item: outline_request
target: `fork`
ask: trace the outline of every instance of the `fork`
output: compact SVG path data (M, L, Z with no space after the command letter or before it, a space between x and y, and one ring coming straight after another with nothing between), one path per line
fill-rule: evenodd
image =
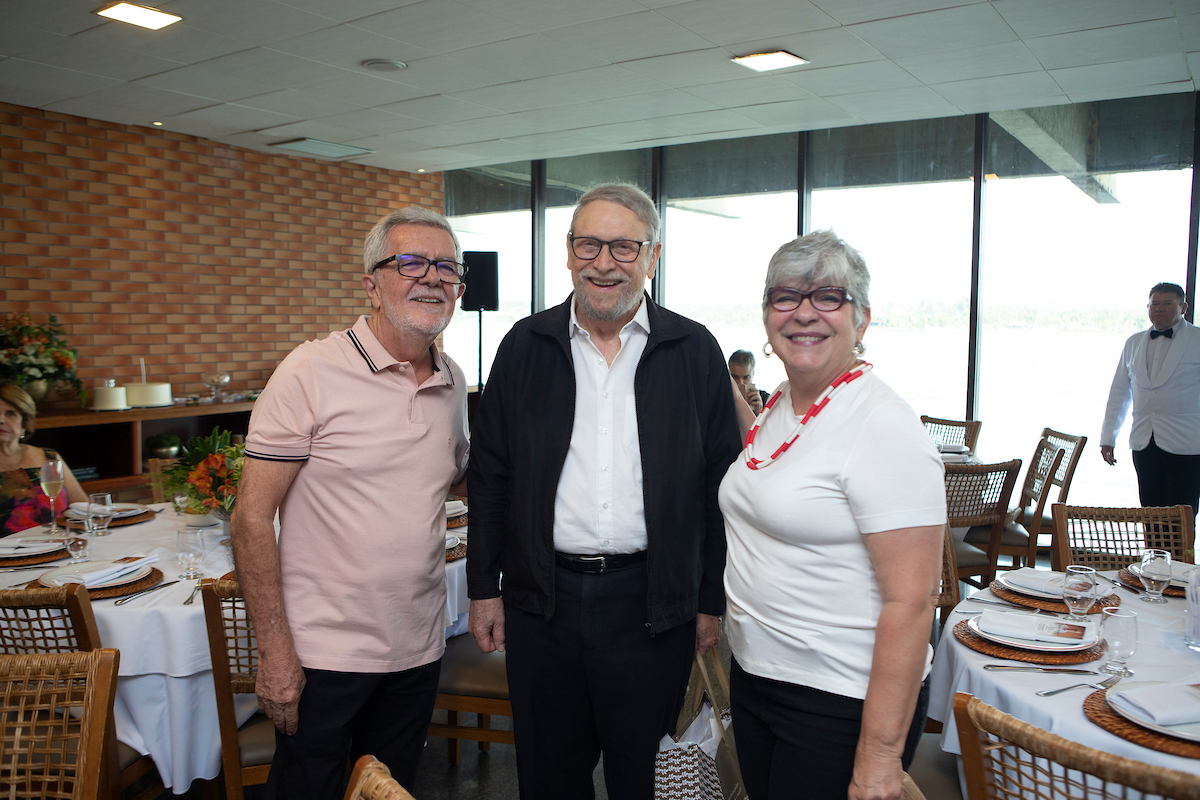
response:
M183 605L189 605L193 604L194 598L196 594L200 588L203 578L197 580L194 586L192 591L189 595L187 599L183 603Z
M1115 685L1121 680L1122 676L1117 676L1113 675L1097 683L1082 683L1051 690L1045 690L1036 692L1037 696L1047 697L1055 695L1072 689L1084 687L1090 687L1096 689L1106 689Z

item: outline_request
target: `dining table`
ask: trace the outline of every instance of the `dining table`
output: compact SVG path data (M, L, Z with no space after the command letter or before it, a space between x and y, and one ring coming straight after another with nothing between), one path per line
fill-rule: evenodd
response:
M1081 687L1043 698L1036 692L1102 680L1106 675L1083 676L1071 674L985 670L984 665L1037 666L976 652L958 640L952 630L953 626L986 608L1020 613L1020 609L1004 609L975 600L1002 600L989 590L983 590L962 601L950 616L935 653L930 676L929 718L943 723L940 744L943 751L961 756L961 748L952 710L956 692L969 693L1004 712L1064 738L1106 752L1200 776L1200 759L1168 754L1128 741L1097 726L1084 715L1083 701L1096 689ZM1186 679L1191 683L1200 683L1200 654L1184 644L1185 598L1168 597L1163 605L1144 602L1131 590L1113 588L1122 605L1137 612L1138 634L1136 651L1127 663L1134 676L1124 679L1114 688L1131 687L1141 682L1168 682ZM1096 660L1069 666L1098 671L1107 662L1104 656ZM1115 579L1117 572L1100 572ZM959 757L960 783L962 773Z
M149 505L154 517L138 524L111 527L105 536L89 536L89 560L117 559L133 555L158 556L154 566L163 573L162 583L180 581L117 606L118 598L91 600L102 645L121 651L114 714L118 740L153 758L164 785L175 794L186 793L195 779L215 779L221 770L221 753L213 678L203 606L198 593L191 604L184 605L198 581L179 579L184 567L177 562L176 534L188 521L168 504ZM466 631L468 606L464 558L446 563L447 600L445 609L446 637ZM203 529L205 553L199 567L205 577L219 577L233 570L226 523ZM36 570L0 573L0 588L21 588L45 573ZM251 716L258 706L254 694L234 695L239 725ZM46 564L46 571L65 565L66 559ZM44 535L48 529L40 527L22 533ZM453 533L466 539L465 528Z

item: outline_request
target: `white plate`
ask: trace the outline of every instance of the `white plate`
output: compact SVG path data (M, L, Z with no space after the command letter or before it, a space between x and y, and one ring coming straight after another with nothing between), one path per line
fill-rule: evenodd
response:
M8 559L13 558L22 558L28 556L34 556L56 551L64 547L64 543L62 539L48 539L43 542L31 544L23 544L19 549L11 551L5 549L1 539L0 542L0 558Z
M139 515L143 513L147 510L146 506L135 503L113 503L112 506L115 512L112 519L121 519ZM83 519L86 515L73 508L69 508L63 515L72 519Z
M55 580L64 575L77 573L81 568L93 566L97 563L115 563L114 561L102 562L89 561L78 564L70 564L54 569L42 574L38 579L41 584L48 587L56 586ZM154 567L150 564L146 564L135 571L108 581L88 587L92 589L110 588L124 585L135 582L149 575Z
M1010 582L1007 577L1001 574L997 574L995 580L1007 589L1016 593L1030 597L1041 599L1046 599L1062 601L1061 588L1057 593L1044 592L1019 586ZM1058 585L1061 586L1061 579L1053 579L1059 582Z
M1043 642L991 634L981 630L978 624L978 618L970 618L967 626L978 635L992 642L1019 649L1043 652L1075 652L1085 650L1095 645L1098 640L1098 635L1093 635L1092 639L1079 643L1069 643Z
M1133 575L1140 578L1141 574L1140 563L1131 563L1127 568ZM1186 581L1176 579L1172 579L1169 585L1175 588L1186 589L1188 585Z
M1115 713L1136 724L1147 729L1173 737L1193 742L1200 743L1200 722L1187 723L1171 726L1161 726L1149 721L1142 719L1134 712L1110 703L1110 707ZM1107 690L1106 696L1114 693L1118 694L1131 689L1160 684L1162 681L1141 681L1139 682L1124 682Z
M445 549L450 550L457 546L461 543L461 539L459 537L451 535L447 535L445 538Z

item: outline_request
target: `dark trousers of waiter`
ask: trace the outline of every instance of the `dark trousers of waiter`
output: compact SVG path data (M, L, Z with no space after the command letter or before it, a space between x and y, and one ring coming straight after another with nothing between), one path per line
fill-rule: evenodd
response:
M602 751L607 796L624 800L653 800L654 763L661 735L673 733L695 653L695 620L652 636L646 625L647 572L644 558L630 565L599 574L582 574L558 565L555 572L556 609L550 620L505 605L506 658L521 800L592 800L595 796L592 775Z
M1140 502L1143 507L1159 507L1181 505L1189 505L1196 515L1200 498L1200 455L1180 455L1167 452L1159 447L1152 436L1147 448L1133 452L1133 462L1138 477Z

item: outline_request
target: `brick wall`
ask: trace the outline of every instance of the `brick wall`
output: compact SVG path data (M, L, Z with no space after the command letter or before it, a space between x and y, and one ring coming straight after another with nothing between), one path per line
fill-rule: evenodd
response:
M150 380L170 380L175 394L206 392L199 375L217 367L232 374L229 392L262 387L280 359L298 343L346 326L371 307L359 283L361 239L378 218L400 205L417 204L443 210L441 174L419 175L364 166L259 153L167 131L114 124L0 103L0 313L29 310L40 323L52 312L64 326L67 341L80 352L78 373L89 388L99 378L115 377L119 384L140 380L139 357L144 356ZM73 405L59 398L52 406L66 411Z

